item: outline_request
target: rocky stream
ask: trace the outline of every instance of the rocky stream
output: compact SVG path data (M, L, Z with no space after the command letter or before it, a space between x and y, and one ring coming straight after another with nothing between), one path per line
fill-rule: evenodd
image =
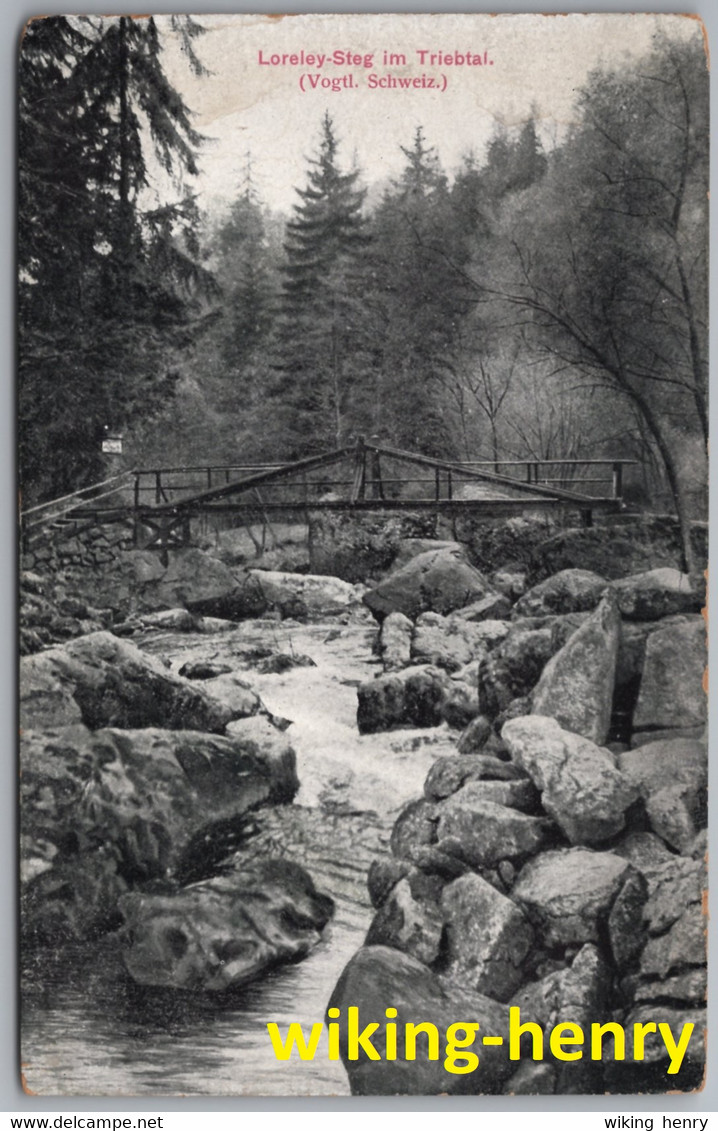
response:
M164 571L140 553L128 553L113 578L25 573L21 619L22 1055L27 1086L42 1095L299 1095L645 1091L696 1088L702 1079L705 1000L704 873L706 798L703 589L662 546L610 555L555 569L556 542L527 561L507 552L483 561L475 546L406 537L398 542L390 565L365 584L301 572L231 568L197 549ZM324 1035L313 1060L275 1060L266 1025L322 1022L329 1003L379 1019L390 1005L404 1022L472 1019L505 1036L510 1004L545 1029L566 1018L579 1023L691 1020L695 1031L678 1077L667 1077L665 1047L649 1040L642 1062L509 1062L505 1049L485 1050L475 1075L449 1075L440 1060L347 1061L344 1029L341 1061L328 1058Z

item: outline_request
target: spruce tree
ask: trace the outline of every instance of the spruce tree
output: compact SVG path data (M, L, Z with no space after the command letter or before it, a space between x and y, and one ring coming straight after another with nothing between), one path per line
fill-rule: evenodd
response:
M189 112L162 72L160 39L154 19L50 17L30 23L23 42L20 61L19 315L20 319L20 366L19 387L21 475L27 500L55 495L83 485L102 475L101 441L106 429L123 428L156 412L173 392L178 343L204 311L203 291L210 280L197 261L193 230L198 216L193 201L186 193L176 201L148 211L142 194L149 182L150 163L162 170L168 186L182 173L196 173L195 148L200 139L191 126ZM186 26L186 37L195 38L195 25Z
M281 298L276 365L279 376L275 389L289 457L336 448L365 428L368 397L368 338L363 298L366 285L366 256L368 239L363 212L364 193L357 185L359 171L342 172L338 160L338 144L330 116L324 115L319 151L309 164L306 185L297 191L300 199L287 226L283 290Z

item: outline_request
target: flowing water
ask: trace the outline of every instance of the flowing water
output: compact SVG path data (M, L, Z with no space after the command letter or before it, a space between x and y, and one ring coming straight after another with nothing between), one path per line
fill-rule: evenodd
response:
M291 858L307 867L319 889L335 899L336 913L317 947L299 964L281 968L225 1001L177 992L149 992L132 984L111 941L91 944L27 974L22 1003L23 1058L28 1086L40 1094L145 1096L150 1095L348 1095L350 1089L341 1063L328 1060L326 1044L321 1042L313 1061L276 1060L265 1024L274 1020L282 1031L293 1020L307 1027L323 1018L327 1002L342 969L363 940L373 914L366 891L366 873L372 859L386 851L391 827L401 805L421 793L424 777L434 758L454 748L446 729L397 731L360 737L356 728L356 685L379 670L371 651L375 630L366 622L307 624L247 622L231 632L202 637L176 634L147 634L139 643L150 652L167 657L175 671L190 658L237 664L253 645L310 656L317 666L294 668L281 674L261 675L248 669L243 676L260 694L270 710L293 721L288 733L296 750L301 789L293 805L266 812L265 833Z

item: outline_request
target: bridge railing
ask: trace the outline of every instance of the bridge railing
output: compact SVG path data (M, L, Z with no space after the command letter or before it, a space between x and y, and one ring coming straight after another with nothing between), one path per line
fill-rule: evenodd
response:
M455 461L456 468L465 467L469 472L482 470L515 480L518 489L522 484L560 488L599 498L620 500L623 495L624 467L635 463L634 459L562 459L542 460L489 460ZM238 463L229 465L186 465L173 467L137 469L133 474L133 499L135 507L172 504L206 490L241 482L245 478L291 466L280 463ZM296 482L283 481L270 488L275 502L307 502L325 492L350 491L353 483L351 466L347 465L346 477L336 478L337 467L299 477ZM408 474L405 466L401 469L384 458L380 484L395 498L407 493L410 497L439 497L440 486L436 474ZM458 469L451 481L452 494L458 498L463 486L469 487L470 479L463 480Z
M134 489L135 473L129 470L55 499L20 510L20 524L23 537L29 536L32 532L69 518L78 508L88 504L119 505L126 505Z

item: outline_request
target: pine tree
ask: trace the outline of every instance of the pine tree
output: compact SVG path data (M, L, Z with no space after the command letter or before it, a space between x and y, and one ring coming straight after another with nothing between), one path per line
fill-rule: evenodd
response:
M363 431L367 411L369 358L363 296L366 284L366 254L368 239L363 213L364 192L357 186L359 171L342 172L338 162L338 144L330 116L325 114L318 154L310 163L305 187L297 190L300 200L287 227L277 366L280 376L275 388L290 456L339 447L358 431Z

